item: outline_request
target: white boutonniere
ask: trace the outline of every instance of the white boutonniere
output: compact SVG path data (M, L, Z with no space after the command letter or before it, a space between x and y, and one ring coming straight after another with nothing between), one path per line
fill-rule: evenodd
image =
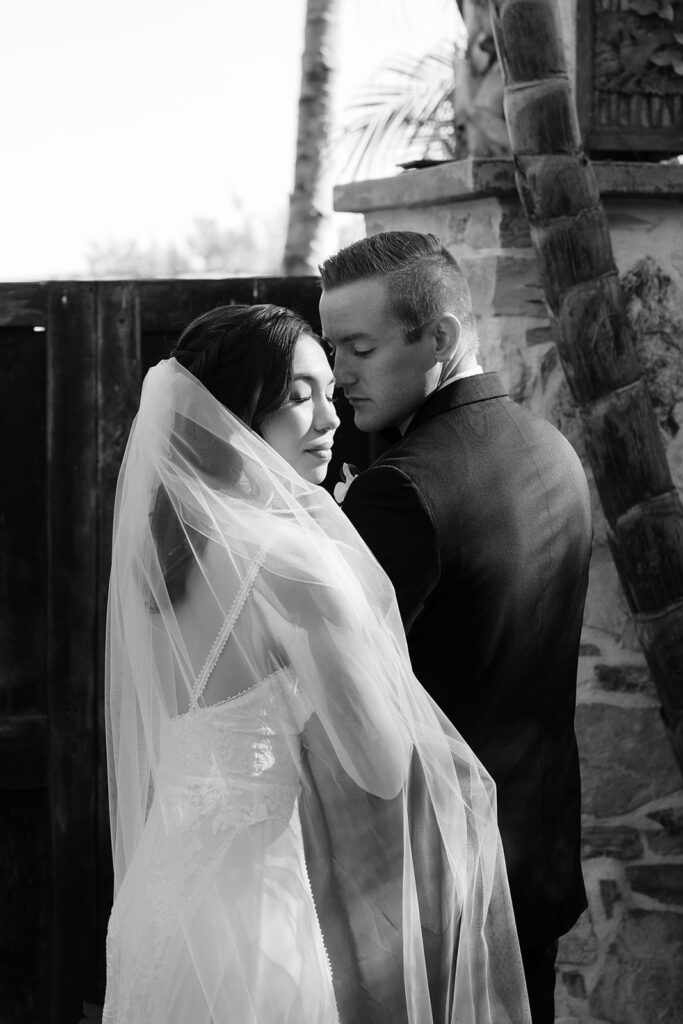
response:
M352 482L358 476L359 470L354 466L343 462L342 469L342 475L340 480L335 486L333 490L333 496L337 503L341 505Z

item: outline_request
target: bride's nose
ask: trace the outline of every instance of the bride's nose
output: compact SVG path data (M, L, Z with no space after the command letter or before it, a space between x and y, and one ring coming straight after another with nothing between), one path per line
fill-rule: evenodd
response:
M319 431L336 431L340 423L340 420L335 407L333 403L326 396L319 400L316 404L314 412L314 428Z

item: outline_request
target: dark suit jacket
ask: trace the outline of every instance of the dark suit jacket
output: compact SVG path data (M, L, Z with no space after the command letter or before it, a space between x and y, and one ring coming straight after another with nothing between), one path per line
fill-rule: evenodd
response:
M414 673L463 735L497 783L499 820L521 945L527 948L565 933L586 906L580 863L580 778L574 728L577 662L592 535L588 489L581 463L568 441L550 424L509 399L497 374L488 373L462 379L430 395L401 438L352 483L342 507L393 581L405 626Z

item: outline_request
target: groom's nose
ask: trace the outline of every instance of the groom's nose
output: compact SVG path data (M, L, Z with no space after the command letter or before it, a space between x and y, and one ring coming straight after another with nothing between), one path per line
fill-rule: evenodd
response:
M340 387L344 387L356 379L356 375L352 373L347 355L340 348L335 352L334 365L333 371L336 385Z

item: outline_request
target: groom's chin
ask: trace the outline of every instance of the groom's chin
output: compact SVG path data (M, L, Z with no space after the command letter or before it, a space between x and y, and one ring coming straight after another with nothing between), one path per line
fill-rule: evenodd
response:
M373 422L373 418L369 412L370 411L361 407L354 409L354 424L357 429L362 432L369 433L378 429Z

